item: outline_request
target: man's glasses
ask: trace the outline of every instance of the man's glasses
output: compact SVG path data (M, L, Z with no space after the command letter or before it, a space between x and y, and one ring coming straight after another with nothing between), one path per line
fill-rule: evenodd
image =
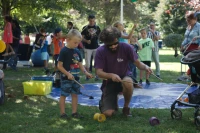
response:
M113 47L111 46L116 45L120 43L118 41L112 44L106 44L108 48L109 47Z

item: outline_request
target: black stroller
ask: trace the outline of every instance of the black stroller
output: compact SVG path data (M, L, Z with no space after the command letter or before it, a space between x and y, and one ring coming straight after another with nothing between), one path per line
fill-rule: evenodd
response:
M171 106L171 115L172 119L180 119L182 118L182 114L181 110L175 107L176 103L186 106L193 107L195 108L194 117L195 122L196 126L200 126L200 50L194 50L190 52L181 59L181 63L183 64L187 64L189 66L191 75L191 84L186 87L186 88L178 97L173 103ZM188 102L184 102L180 100L184 94L187 94L188 96L189 101ZM197 85L197 88L191 92L187 91L194 85Z

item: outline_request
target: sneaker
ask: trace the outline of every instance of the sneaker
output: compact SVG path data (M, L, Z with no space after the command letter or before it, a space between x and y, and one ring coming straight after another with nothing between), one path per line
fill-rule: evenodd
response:
M46 68L45 69L45 73L46 75L50 75L50 70Z
M143 87L138 84L134 84L134 88L141 88Z
M77 113L73 113L72 116L73 118L80 119L84 118L84 117L76 112Z
M130 111L130 108L128 107L123 107L123 110L122 111L125 116L131 117L132 115Z
M95 79L93 80L98 81L99 80L98 76L95 76Z
M148 80L146 80L146 84L149 85L150 85L150 81Z
M64 113L65 114L60 115L60 118L63 119L67 119L68 120L69 119L68 115Z
M85 80L88 81L89 81L89 78L86 76Z
M139 84L142 84L142 80L140 78Z

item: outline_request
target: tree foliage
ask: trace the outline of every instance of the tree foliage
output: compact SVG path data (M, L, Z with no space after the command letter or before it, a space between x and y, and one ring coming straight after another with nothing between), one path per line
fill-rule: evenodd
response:
M163 12L161 18L162 16L161 22L160 22L165 35L167 35L171 33L184 34L185 30L185 29L187 26L187 24L185 20L185 14L190 10L199 10L199 0L198 1L197 3L197 0L168 0L170 1L166 2L165 9Z

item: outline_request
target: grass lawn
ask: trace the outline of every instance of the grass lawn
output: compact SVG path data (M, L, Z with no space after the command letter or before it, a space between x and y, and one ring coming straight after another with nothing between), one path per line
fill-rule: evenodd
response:
M59 106L58 102L51 99L49 99L44 96L29 96L28 99L24 99L23 89L22 82L30 79L29 75L40 75L44 72L42 68L35 68L33 67L29 68L23 67L25 68L19 68L17 72L10 69L4 70L5 76L4 82L6 87L6 101L4 105L0 106L0 133L12 133L10 132L19 133L192 133L199 132L198 128L195 125L193 116L194 108L182 109L183 116L181 120L172 120L171 117L170 109L130 109L134 117L128 118L124 117L121 113L121 108L115 116L108 118L105 122L101 123L93 120L93 115L98 112L99 112L98 107L93 107L83 106L79 105L78 111L84 114L85 118L81 120L74 119L66 120L59 119ZM174 51L166 48L161 50L160 49L161 77L165 83L179 83L175 80L181 75L180 70L181 66L180 63L180 56L177 58L173 57ZM156 116L160 121L160 125L154 127L149 124L149 120L152 116ZM71 105L66 103L66 112L71 115ZM93 81L85 81L83 75L81 78L81 83L95 82ZM159 80L152 76L151 77L150 81L159 82ZM152 63L152 70L156 66ZM185 66L183 70L185 71L186 67ZM180 83L187 83L178 81Z

